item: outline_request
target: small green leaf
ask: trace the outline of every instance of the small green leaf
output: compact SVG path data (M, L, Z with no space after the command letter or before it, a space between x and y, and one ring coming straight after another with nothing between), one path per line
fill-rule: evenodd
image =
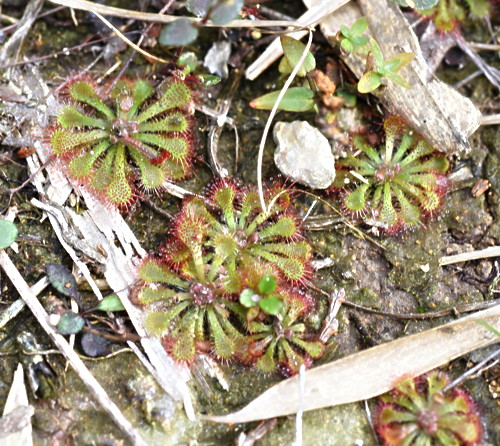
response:
M385 62L384 67L387 70L394 72L400 71L404 67L410 63L415 57L414 53L406 52L407 53L402 53L395 56L391 58Z
M239 299L240 303L247 308L250 308L256 305L260 298L260 296L256 294L254 290L250 289L244 289L241 293Z
M368 26L368 21L366 17L363 17L355 21L350 30L350 36L353 37L358 37L360 36L367 30Z
M211 7L215 4L217 0L186 0L185 5L186 9L194 15L198 17L204 17L208 12Z
M266 297L262 299L258 302L259 307L267 314L273 315L277 315L283 307L283 303L281 299L277 296L273 295L273 296Z
M380 86L382 77L380 74L372 71L364 74L358 83L358 91L361 93L369 93L373 91Z
M280 39L284 54L284 56L288 62L289 68L295 68L301 58L306 46L300 41L288 36L281 36ZM316 62L314 57L310 51L308 51L304 61L297 74L297 76L304 77L308 72L313 70L316 66ZM282 74L288 74L292 71L288 72Z
M97 310L114 312L112 311L121 311L125 310L125 308L122 303L119 297L118 296L113 294L113 295L108 296L101 300L95 308Z
M204 87L209 87L217 84L221 82L221 78L219 76L210 74L203 74L199 76L199 77Z
M277 283L275 277L271 274L265 274L260 281L258 285L258 289L261 294L269 294L275 291L277 287Z
M8 247L13 243L14 243L18 235L18 230L14 223L6 220L0 220L0 249L4 249Z
M186 45L196 40L198 33L198 29L194 27L189 19L179 19L164 26L161 32L158 40L161 45L166 46L181 46Z
M302 87L292 87L287 90L278 108L280 110L296 112L302 112L312 110L314 110L315 105L314 96L314 92L308 88ZM250 104L250 106L257 109L268 110L272 109L281 91L275 91L262 96L253 100Z
M193 72L196 68L198 64L198 60L194 52L183 52L179 57L177 61L177 64L185 68L182 70L186 73L190 73Z
M384 64L384 57L380 47L374 38L370 38L369 43L370 41L371 51L372 53L378 66L380 66Z
M216 5L210 13L210 20L214 23L218 25L223 25L236 18L241 10L243 6L243 0L219 0L218 4Z
M49 264L46 268L47 277L50 283L57 291L66 296L74 298L77 297L77 289L76 280L69 269L62 265L58 264Z
M354 48L352 42L348 39L343 39L340 44L341 48L348 53L353 51Z
M478 323L487 329L496 336L500 338L500 332L497 330L492 326L485 321L483 320L477 320L477 324Z
M351 37L351 33L349 29L346 25L341 24L340 27L340 31L344 37L348 38Z
M357 102L357 98L356 95L345 90L339 89L337 89L335 94L343 99L344 99L344 106L350 108L355 107Z
M405 88L411 88L411 85L402 77L398 74L391 72L386 72L386 77L393 82Z
M77 314L73 312L68 312L63 314L60 319L56 327L58 332L63 335L70 335L75 334L79 332L83 329L85 322L84 318Z

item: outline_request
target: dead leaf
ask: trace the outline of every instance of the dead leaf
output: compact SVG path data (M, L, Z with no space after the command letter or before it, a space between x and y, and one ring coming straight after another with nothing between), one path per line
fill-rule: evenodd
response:
M461 319L423 332L398 339L343 358L305 372L305 386L303 395L299 396L299 385L298 376L283 381L269 389L260 396L238 412L221 416L210 416L204 417L211 421L226 423L242 423L293 414L301 407L305 411L354 402L374 397L390 390L397 379L404 375L417 376L442 365L473 350L500 341L493 333L477 322L483 320L496 329L500 331L500 304Z

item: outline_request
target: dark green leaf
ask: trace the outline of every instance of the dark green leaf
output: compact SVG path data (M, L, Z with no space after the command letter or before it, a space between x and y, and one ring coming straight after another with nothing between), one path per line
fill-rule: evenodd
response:
M14 243L18 235L18 230L14 223L6 220L0 220L0 249L4 249Z
M297 65L306 47L303 43L289 36L281 36L280 39L284 54L284 56L288 63L288 68L292 69L288 72L283 72L283 74L289 74ZM309 50L306 57L297 74L297 76L303 77L310 71L316 68L316 62L312 54Z
M301 112L313 110L315 106L314 93L310 89L303 87L292 87L287 90L278 108L280 110L296 112ZM262 96L253 100L250 104L251 107L264 110L271 110L273 107L281 91L275 91Z
M75 334L79 332L83 329L85 322L84 318L77 314L73 312L67 312L61 316L59 322L56 327L58 332L63 335L68 335Z
M161 45L166 46L181 46L186 45L196 40L198 33L198 29L194 27L189 19L179 19L164 26L161 32L158 40Z
M77 288L76 281L70 270L64 266L59 264L50 264L46 266L46 271L48 279L51 284L57 291L66 296L74 298L77 296Z
M118 296L113 294L113 295L108 296L101 300L96 307L96 310L107 311L121 311L125 310L125 308L122 303L119 297Z
M241 293L239 299L240 303L244 306L248 308L255 306L260 298L261 297L257 295L254 290L250 289L244 289Z
M350 92L341 89L337 89L339 90L336 90L336 95L341 98L344 99L344 106L350 108L355 107L357 103L357 99L356 95Z
M368 93L373 91L380 86L382 77L379 73L371 71L364 74L358 83L358 91L361 93Z
M368 21L366 17L363 17L359 19L351 26L350 32L351 38L358 37L360 36L367 30L368 26Z
M277 296L273 295L262 299L258 302L259 307L266 313L272 315L277 315L280 311L283 306L282 300Z
M243 6L243 0L219 0L217 6L216 5L210 14L210 20L214 23L218 25L223 25L236 18L237 18L240 11Z
M276 290L277 286L277 283L275 277L271 274L265 274L260 281L258 285L258 289L261 294L268 294L272 293Z

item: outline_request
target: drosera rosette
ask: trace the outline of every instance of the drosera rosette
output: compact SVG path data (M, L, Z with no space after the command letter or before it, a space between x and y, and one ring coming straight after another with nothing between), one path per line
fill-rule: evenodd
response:
M127 208L137 195L137 187L147 190L159 189L167 179L177 180L185 177L189 171L192 155L193 96L192 85L175 76L156 87L150 81L142 79L120 79L112 86L100 86L89 76L79 76L66 84L62 91L66 93L68 103L60 111L50 133L50 144L56 157L63 161L70 176L95 192L107 202L118 207Z
M174 221L171 239L163 250L165 258L186 278L202 277L210 284L219 276L220 285L227 294L233 294L241 292L244 282L241 272L250 265L259 263L267 265L279 275L279 279L292 283L305 283L310 275L310 261L312 254L311 246L303 239L301 227L292 210L289 191L279 187L268 187L267 198L272 204L267 212L261 210L257 189L241 187L234 181L225 179L216 181L207 187L205 199L196 197L186 200Z
M298 373L302 364L308 369L312 364L313 360L322 356L325 346L315 333L310 332L306 324L300 319L312 309L313 303L311 297L301 291L294 289L281 289L280 294L283 304L281 309L276 315L268 315L264 320L256 319L248 322L250 336L244 350L239 352L240 357L244 362L253 363L261 371L265 373L281 372L284 376L290 376Z
M476 405L468 393L459 387L444 392L449 380L446 375L437 371L415 378L407 377L398 382L394 390L380 397L379 404L375 417L375 429L382 440L384 446L416 446L420 445L437 446L470 446L480 444L483 436L483 426Z
M197 352L213 353L220 359L230 359L235 353L236 345L244 342L244 337L233 324L232 312L228 304L230 302L216 282L208 282L204 280L184 280L169 266L161 260L150 258L143 261L138 269L137 275L141 285L136 289L135 298L146 310L145 326L151 334L161 337L166 350L176 361L191 363L195 358Z
M337 163L337 173L332 189L342 190L343 207L346 212L359 216L373 218L385 232L394 234L405 228L415 227L427 217L435 215L448 188L448 181L446 176L449 166L447 158L409 127L399 117L393 116L384 121L385 144L377 149L370 145L362 135L358 135L353 138L352 147L345 158L340 159Z
M490 7L488 0L466 0L462 1L456 0L438 0L437 4L431 8L420 10L417 11L425 17L429 17L439 31L446 33L454 31L460 23L464 21L469 13L474 18L484 18L489 15Z

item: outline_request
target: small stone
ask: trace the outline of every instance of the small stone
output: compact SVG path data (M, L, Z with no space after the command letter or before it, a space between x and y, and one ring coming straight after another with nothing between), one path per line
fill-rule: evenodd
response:
M212 46L207 53L204 60L204 66L211 72L209 73L215 74L223 78L228 78L228 68L227 63L229 59L231 52L231 44L226 41L221 41L219 42L214 42Z
M326 189L331 185L335 177L334 159L329 141L319 130L304 121L295 121L291 123L279 122L274 126L274 139L277 145L274 157L274 161L281 172L292 180L315 189Z

